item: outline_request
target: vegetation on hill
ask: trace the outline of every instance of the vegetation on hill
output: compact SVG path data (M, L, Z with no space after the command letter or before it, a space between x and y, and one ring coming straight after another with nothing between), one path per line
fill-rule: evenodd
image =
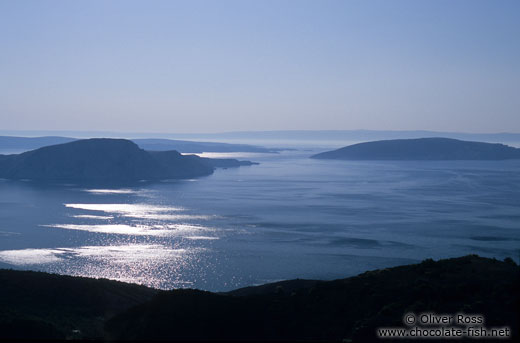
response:
M103 326L106 320L119 313L131 307L148 301L159 291L138 285L107 280L68 276L29 271L20 271L0 269L0 340L15 339L35 339L100 338L104 336Z
M332 281L293 280L255 287L250 287L226 293L214 293L188 289L161 291L105 280L96 280L31 272L0 270L0 339L15 338L62 338L78 336L82 338L101 338L112 340L261 340L376 341L376 327L403 326L402 318L405 313L433 312L440 314L484 314L486 327L510 327L514 335L518 335L520 269L512 260L500 261L472 255L458 258L437 261L427 260L417 264L367 272L355 277Z

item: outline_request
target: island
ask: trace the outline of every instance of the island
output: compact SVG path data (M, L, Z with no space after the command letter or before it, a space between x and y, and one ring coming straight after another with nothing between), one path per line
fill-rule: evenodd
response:
M260 146L245 144L235 144L215 142L203 142L182 140L151 138L129 139L141 148L148 151L166 151L175 150L182 153L224 152L222 153L233 152L270 153L278 153L281 149L266 148ZM32 137L0 136L0 151L7 151L15 153L19 153L47 146L66 143L79 140L75 138L56 136Z
M231 152L271 153L278 153L281 149L266 148L260 146L245 144L235 144L215 142L202 142L181 140L165 139L153 139L150 138L146 139L132 139L133 142L143 149L150 151L152 150L157 151L175 150L184 153L222 152L224 153Z
M95 139L76 140L71 142L44 147L19 154L7 155L0 155L0 178L6 179L84 183L98 182L119 184L128 182L191 178L212 174L217 167L224 168L255 164L253 162L230 159L216 159L202 158L196 155L183 155L176 151L146 151L130 140L120 139L94 138Z
M508 146L503 144L465 141L447 138L421 138L417 139L403 139L375 141L356 144L344 147L336 150L324 152L311 156L311 158L318 159L353 160L495 160L520 159L520 149Z
M292 341L377 342L381 340L376 336L377 328L399 327L410 328L404 325L403 318L406 313L420 313L483 315L485 328L509 328L511 337L518 335L520 290L520 267L509 257L503 261L471 255L436 261L428 259L420 263L366 272L357 276L331 281L309 280L291 280L219 293L191 289L159 290L110 280L58 275L39 272L0 269L0 340L48 341L53 340L145 341Z

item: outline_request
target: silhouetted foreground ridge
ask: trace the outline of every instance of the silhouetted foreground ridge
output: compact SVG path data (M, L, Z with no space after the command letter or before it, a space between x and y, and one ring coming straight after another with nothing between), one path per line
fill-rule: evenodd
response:
M311 156L311 158L320 159L357 160L491 160L520 159L520 149L501 144L464 141L446 138L421 138L419 139L406 139L386 140L362 143L352 145L335 150L321 153Z
M211 174L215 167L230 167L254 164L248 161L210 159L192 155L183 155L175 151L159 151L149 152L141 149L134 143L128 140L120 139L87 139L49 146L16 155L0 155L0 178L13 179L26 179L42 181L99 182L128 182L144 180L155 180L198 177Z
M193 290L160 291L113 281L61 276L35 272L0 270L0 339L25 338L90 338L112 340L301 340L333 341L350 340L355 342L376 341L375 330L379 327L403 326L402 317L406 312L464 313L485 315L487 327L510 326L514 336L518 335L520 269L511 259L505 262L471 255L464 257L437 261L427 260L417 264L367 272L355 277L332 281L292 280L255 287L249 287L226 293L215 293Z

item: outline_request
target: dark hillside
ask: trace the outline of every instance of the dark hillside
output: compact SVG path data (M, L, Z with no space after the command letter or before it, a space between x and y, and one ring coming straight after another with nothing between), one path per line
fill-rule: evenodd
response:
M376 329L382 327L404 327L402 320L404 314L431 312L439 314L483 314L486 328L509 326L515 338L518 334L520 269L512 260L502 261L472 255L439 261L427 260L422 263L366 272L358 276L333 281L291 280L255 287L249 287L226 293L216 293L185 289L161 291L119 282L12 270L0 270L0 340L19 338L28 339L101 338L111 340L252 340L351 341L355 342L378 341Z
M129 310L109 321L106 327L110 337L121 339L160 339L172 340L181 339L260 340L301 340L340 341L346 338L356 341L376 341L375 330L379 327L403 326L402 321L403 315L408 312L420 312L484 314L487 327L508 325L518 333L519 277L519 267L513 264L474 256L438 261L426 261L420 264L373 271L342 280L314 282L305 281L297 283L290 281L277 283L275 287L248 288L246 292L238 290L230 293L241 296L233 296L190 290L179 290L158 294L152 301Z
M0 340L17 338L30 339L62 339L73 337L80 338L84 337L95 338L103 338L103 326L105 321L112 316L131 307L149 300L158 291L147 287L107 280L58 275L39 272L6 270L0 270ZM80 330L75 334L73 330Z

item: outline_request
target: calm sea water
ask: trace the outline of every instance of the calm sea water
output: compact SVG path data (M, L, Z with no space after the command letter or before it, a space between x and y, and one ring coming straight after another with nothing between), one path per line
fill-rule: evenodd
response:
M187 287L218 291L292 278L331 279L354 275L367 270L417 262L426 258L443 258L474 254L502 259L509 256L518 261L520 242L520 161L382 162L319 161L309 159L310 151L291 151L283 153L240 156L262 163L256 166L217 170L213 175L199 179L155 183L126 188L102 189L70 185L39 185L32 182L0 181L0 267L39 270L65 274L109 278L163 288Z

